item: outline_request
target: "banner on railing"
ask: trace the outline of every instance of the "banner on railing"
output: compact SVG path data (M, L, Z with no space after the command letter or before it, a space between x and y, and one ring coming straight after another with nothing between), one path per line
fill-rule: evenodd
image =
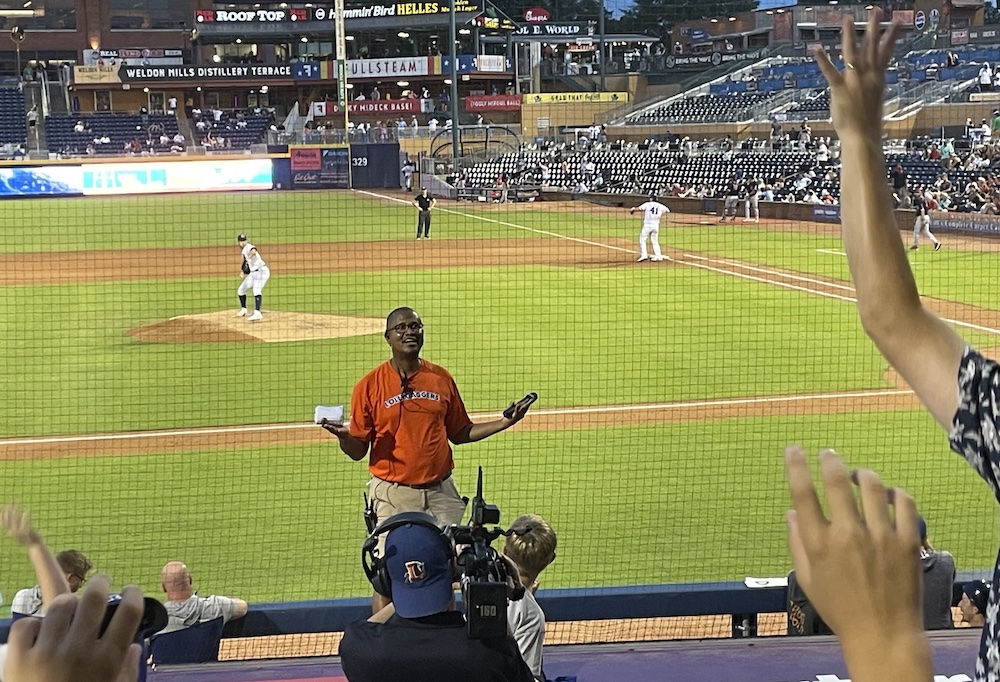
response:
M567 93L537 93L524 95L523 103L527 105L538 104L564 104L605 102L626 103L630 100L628 92L613 92L581 93L569 92Z
M993 215L974 213L958 213L931 211L931 231L952 231L973 232L991 234L1000 234L1000 221L997 216Z
M841 211L839 205L813 205L813 220L819 222L840 222L841 218Z
M520 110L522 103L522 97L519 95L494 95L492 96L469 96L465 98L465 110L470 112L489 111L513 111Z

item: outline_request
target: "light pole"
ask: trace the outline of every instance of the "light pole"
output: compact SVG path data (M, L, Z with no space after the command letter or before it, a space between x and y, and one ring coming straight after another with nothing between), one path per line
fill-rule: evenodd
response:
M453 173L458 174L457 161L459 154L459 142L460 138L458 114L458 93L457 76L458 72L457 59L457 37L455 0L450 0L450 20L449 27L450 49L449 53L450 61L450 100L451 104L450 110L452 133L452 159Z
M15 45L17 70L17 77L21 79L21 67L20 48L25 36L24 30L20 26L16 25L11 29L10 36Z
M599 86L600 92L605 92L605 86L606 59L605 22L605 4L604 0L600 0L600 4L598 20L599 42L599 60L598 64L600 69Z

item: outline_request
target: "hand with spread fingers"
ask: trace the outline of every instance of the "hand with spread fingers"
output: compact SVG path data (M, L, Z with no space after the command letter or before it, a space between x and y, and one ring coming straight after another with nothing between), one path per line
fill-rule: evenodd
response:
M818 458L830 517L825 516L802 449L792 445L785 452L786 469L794 509L788 512L789 546L798 580L808 597L841 642L848 669L854 682L931 681L932 671L929 644L923 631L922 580L919 558L920 539L915 501L902 490L887 490L875 472L863 468L851 474L835 451L825 450ZM860 508L853 489L852 480L859 490Z
M103 635L99 632L107 604L109 584L106 577L99 575L90 581L80 599L73 595L62 595L52 603L44 619L22 618L11 626L4 677L19 682L70 682L84 677L93 682L130 682L137 679L141 647L133 641L143 613L143 596L136 587L125 587L120 604Z
M871 10L866 30L859 45L855 38L855 25L852 17L846 16L843 21L842 44L844 66L843 71L839 71L824 48L818 47L813 51L821 71L829 84L831 92L831 110L834 126L841 140L850 136L881 137L886 68L892 57L900 26L894 21L882 35L881 28L882 11L876 8Z

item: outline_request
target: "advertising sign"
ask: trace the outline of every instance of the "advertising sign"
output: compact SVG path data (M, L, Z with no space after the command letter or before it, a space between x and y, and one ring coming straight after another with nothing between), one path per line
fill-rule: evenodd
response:
M596 22L557 23L539 23L518 25L515 36L532 37L560 36L564 37L587 36L595 36Z
M416 114L422 112L421 99L404 99L386 100L388 99L353 101L348 102L348 113L360 115ZM329 105L327 108L328 116L331 109Z
M534 104L562 104L592 102L614 102L627 103L630 95L626 92L600 92L598 93L537 93L524 95L523 103L527 105Z
M819 222L831 222L838 223L841 219L840 205L814 205L813 210L813 220Z
M506 58L502 55L479 55L477 58L477 70L481 72L489 72L502 73L506 71Z
M466 111L474 112L487 111L515 111L520 109L522 104L522 97L519 95L495 95L493 96L469 96L464 98Z
M273 185L273 169L270 159L144 163L94 164L79 167L83 195L116 195L133 194L271 189Z
M540 7L534 7L526 10L524 14L524 21L531 23L539 23L548 22L550 18L550 12L544 8Z
M725 63L759 59L761 54L758 50L745 52L727 53L714 52L710 54L684 56L668 55L664 56L664 66L668 69L680 67L698 67L711 65L716 66Z
M293 65L273 65L257 64L247 65L201 66L184 65L180 66L137 66L122 64L114 66L74 67L74 80L78 83L136 83L161 81L247 80L258 81L271 78L293 79Z
M98 66L110 65L111 61L134 65L183 65L184 57L183 51L178 49L120 48L117 49L101 49L97 50L89 49L83 50L83 61L85 65Z
M348 72L347 76L349 80L369 78L391 78L395 77L429 75L428 57L404 57L402 58L370 59L357 59L348 61Z
M931 211L931 230L970 232L992 234L1000 234L1000 225L995 216L975 213L955 213Z
M349 185L349 151L347 147L292 147L290 151L291 157L292 187L296 189L346 189Z
M921 31L925 28L926 24L926 16L924 11L920 10L915 12L913 23L914 27L917 31Z

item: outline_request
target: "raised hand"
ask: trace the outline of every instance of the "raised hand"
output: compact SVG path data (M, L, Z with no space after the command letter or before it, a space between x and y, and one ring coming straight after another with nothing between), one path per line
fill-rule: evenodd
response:
M903 490L888 491L874 471L862 469L850 474L839 456L831 450L822 451L819 459L829 517L824 514L801 447L790 445L785 454L787 476L794 509L788 512L789 547L799 583L822 617L840 639L850 674L855 681L931 680L929 645L923 632L921 565L919 561L920 538L915 501ZM852 480L860 491L860 508L853 489Z
M886 68L891 59L900 27L894 21L882 35L880 23L883 16L881 9L877 8L870 11L869 20L860 45L855 38L855 25L852 17L845 16L842 28L843 71L839 71L833 64L829 55L823 47L814 49L814 55L831 91L831 110L834 126L841 140L852 137L864 137L881 139Z
M32 526L28 513L22 510L15 504L11 503L5 506L0 514L0 522L7 534L24 546L32 545L41 541L40 535Z

